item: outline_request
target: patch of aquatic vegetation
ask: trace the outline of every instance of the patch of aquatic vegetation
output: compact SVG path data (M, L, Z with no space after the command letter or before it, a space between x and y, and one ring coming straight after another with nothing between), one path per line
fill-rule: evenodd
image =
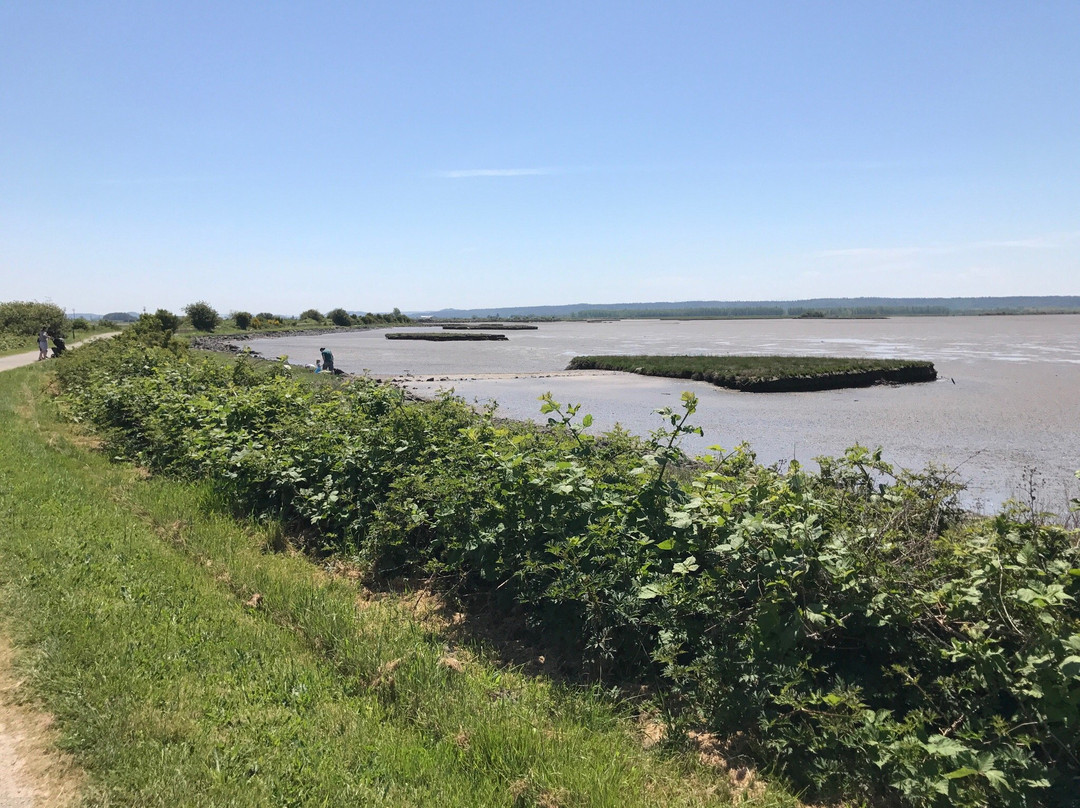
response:
M752 392L773 392L865 386L882 383L900 383L932 381L938 378L933 363L928 361L884 359L800 356L620 355L603 356L579 356L572 359L567 369L590 369L622 371L646 375L705 381L720 386Z

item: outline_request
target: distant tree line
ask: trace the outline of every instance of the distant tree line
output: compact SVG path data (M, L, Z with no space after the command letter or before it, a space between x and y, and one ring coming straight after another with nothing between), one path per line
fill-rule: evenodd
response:
M779 316L768 311L782 308L785 316L797 316L805 310L820 310L827 316L839 316L838 310L853 310L861 313L847 316L884 316L903 313L906 309L945 314L1048 313L1080 312L1080 295L1045 296L957 297L872 297L816 298L797 300L739 301L698 300L633 303L578 304L472 309L444 309L424 313L438 319L476 319L485 318L508 319L524 318L532 320L543 318L568 319L607 319L628 317L747 316ZM688 314L694 310L745 310L749 313L716 315Z
M391 313L377 313L353 314L342 308L335 308L324 314L313 308L304 311L297 317L264 311L254 314L247 311L234 311L228 317L241 330L256 330L268 327L301 326L305 323L322 324L328 323L343 327L350 326L409 323L413 320L395 307ZM212 332L226 321L213 306L204 301L197 301L184 307L183 311L187 322L197 331ZM165 309L160 309L152 315L146 315L159 321L163 329L175 332L184 320Z
M613 308L580 310L570 315L570 319L627 319L698 318L781 317L785 315L785 309L777 306L744 306L742 307L699 307L677 308Z
M925 306L880 305L876 306L841 306L829 308L790 307L786 309L787 316L805 318L823 317L838 318L848 318L894 316L947 316L951 313L949 308L945 306Z

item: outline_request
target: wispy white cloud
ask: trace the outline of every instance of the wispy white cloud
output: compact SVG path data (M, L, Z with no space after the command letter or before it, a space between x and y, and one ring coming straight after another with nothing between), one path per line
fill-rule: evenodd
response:
M563 173L563 169L544 167L532 168L486 169L464 169L436 171L435 177L454 179L484 177L513 177L549 175Z

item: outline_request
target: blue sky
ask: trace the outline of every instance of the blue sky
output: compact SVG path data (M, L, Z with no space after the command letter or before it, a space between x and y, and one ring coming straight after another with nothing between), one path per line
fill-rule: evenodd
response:
M1080 293L1080 2L574 2L516 3L50 2L8 0L0 5L0 300L38 299L86 312L172 308L203 298L220 309L296 313L308 307L372 310L699 299L787 299L826 296L935 296Z

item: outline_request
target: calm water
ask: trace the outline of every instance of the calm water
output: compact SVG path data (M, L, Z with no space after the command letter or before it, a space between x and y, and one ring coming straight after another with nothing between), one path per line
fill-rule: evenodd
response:
M508 342L440 343L385 340L383 331L254 340L250 346L268 356L288 354L293 362L314 362L321 344L329 341L339 366L349 371L410 378L408 386L425 395L448 387L470 400L496 400L503 416L540 419L537 396L550 390L559 401L581 403L600 430L618 423L642 435L661 425L654 408L677 405L680 391L691 388L702 402L694 419L706 435L683 444L688 451L703 452L714 444L729 448L746 440L765 463L838 454L855 442L884 447L886 459L901 467L922 468L931 463L952 468L969 486L968 504L994 506L1019 492L1033 472L1045 506L1059 512L1077 486L1073 472L1080 468L1080 315L1059 316L915 318L874 320L633 321L541 324L536 331L507 332ZM772 394L736 393L701 383L602 373L561 374L572 355L603 354L774 354L866 356L930 359L942 378L928 384L808 393Z

